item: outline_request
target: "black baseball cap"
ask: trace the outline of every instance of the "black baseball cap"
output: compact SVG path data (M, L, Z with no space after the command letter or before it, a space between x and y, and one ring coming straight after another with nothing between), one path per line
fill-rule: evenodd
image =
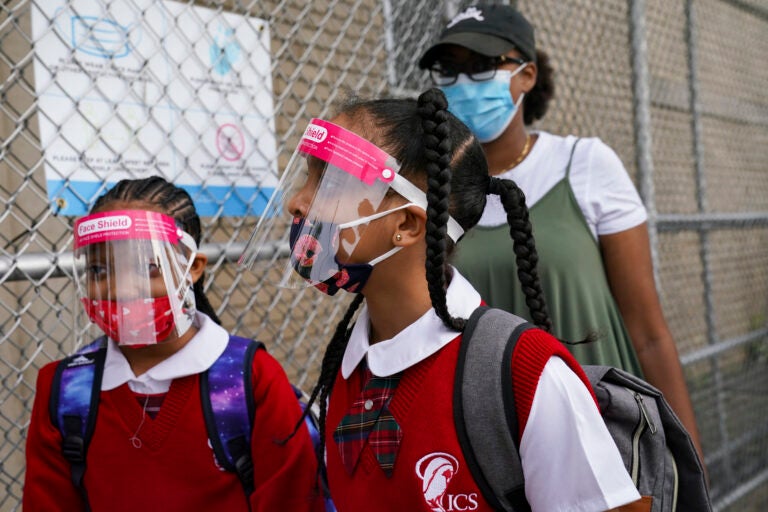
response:
M517 49L527 60L536 62L534 28L520 12L512 6L500 4L470 6L455 16L443 31L438 42L427 50L419 61L419 67L423 69L429 68L437 59L442 45L453 44L467 48L482 55L493 57L502 55L513 49Z

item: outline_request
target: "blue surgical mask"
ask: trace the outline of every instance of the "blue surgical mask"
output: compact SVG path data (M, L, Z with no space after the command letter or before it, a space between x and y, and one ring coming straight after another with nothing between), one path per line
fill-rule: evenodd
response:
M509 87L511 79L527 65L523 64L513 71L503 70L497 70L495 76L490 80L476 82L461 74L455 84L441 87L448 101L448 110L469 127L481 143L485 143L495 140L503 133L513 120L525 95L520 95L517 102L513 101Z

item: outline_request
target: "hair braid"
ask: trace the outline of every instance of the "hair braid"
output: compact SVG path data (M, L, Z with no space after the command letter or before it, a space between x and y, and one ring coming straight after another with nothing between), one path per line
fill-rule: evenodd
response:
M448 245L447 226L449 215L452 176L450 165L453 149L449 137L447 102L442 92L436 89L429 89L418 98L418 112L422 119L424 152L427 160L427 216L425 241L427 246L426 263L426 275L431 301L437 315L447 326L458 331L464 330L465 319L451 317L447 307L446 294L447 252Z
M528 210L522 190L512 181L490 177L489 182L489 193L499 195L507 216L507 220L510 226L510 235L513 241L513 247L516 257L518 279L521 284L531 316L535 324L548 332L552 332L552 324L548 312L537 270L538 256L535 246Z
M199 247L201 240L201 222L191 197L184 189L176 186L159 176L152 176L144 179L127 179L119 181L115 186L97 199L91 211L97 211L104 208L113 201L140 201L158 207L175 220L183 230L192 236ZM204 292L204 274L192 285L198 310L204 313L218 324L222 323Z

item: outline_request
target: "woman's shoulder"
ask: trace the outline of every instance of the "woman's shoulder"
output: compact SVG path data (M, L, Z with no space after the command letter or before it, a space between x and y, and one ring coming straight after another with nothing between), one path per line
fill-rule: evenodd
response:
M547 149L556 153L568 155L576 148L574 155L574 159L586 156L593 158L596 156L609 155L616 155L615 151L599 137L595 136L580 136L575 134L561 135L543 132L538 132L539 139Z
M544 140L548 147L544 148L564 168L571 168L569 173L571 183L575 188L574 192L578 195L582 185L587 188L589 184L615 180L617 175L623 176L627 174L625 166L615 151L600 138L595 136L583 137L575 135L560 136L548 134Z
M619 166L623 169L624 167L615 150L600 138L595 136L587 137L579 137L571 135L566 138L570 141L570 147L577 143L577 148L574 154L574 161L586 161L592 166L603 168L607 166L614 167Z
M581 138L573 134L561 135L546 131L537 130L532 132L532 135L536 135L538 138L537 144L540 144L548 150L558 153L569 153L575 141Z

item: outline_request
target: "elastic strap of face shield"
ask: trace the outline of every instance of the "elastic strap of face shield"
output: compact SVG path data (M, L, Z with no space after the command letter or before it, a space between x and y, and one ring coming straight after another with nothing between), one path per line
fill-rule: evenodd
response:
M191 235L184 231L180 230L179 232L180 238L179 243L190 251L188 257L181 251L178 253L179 257L179 263L185 267L181 275L183 279L190 275L191 268L194 263L195 256L198 252L197 244ZM174 296L180 294L181 291L185 286L184 280L176 286L172 283L166 282L167 289L172 291L175 287L175 292ZM162 253L158 241L153 239L151 242L157 255ZM165 279L169 279L167 275Z
M424 192L399 174L395 174L393 181L389 184L392 189L416 205L427 211L428 202ZM457 223L453 217L449 217L447 225L448 236L456 243L463 236L464 232L463 228Z
M366 224L395 212L406 208L410 206L417 206L422 207L422 204L417 204L413 202L410 202L394 208L374 214L366 216L356 220L344 223L338 225L338 229L344 229L357 226L362 224Z
M198 248L196 243L193 237L189 234L182 230L181 234L180 243L189 249L190 253L189 260L186 265L184 276L188 275L194 262L195 255L198 253Z
M179 242L189 249L191 254L192 254L191 258L198 252L198 248L197 244L194 239L191 235L184 231L180 231L180 240Z

